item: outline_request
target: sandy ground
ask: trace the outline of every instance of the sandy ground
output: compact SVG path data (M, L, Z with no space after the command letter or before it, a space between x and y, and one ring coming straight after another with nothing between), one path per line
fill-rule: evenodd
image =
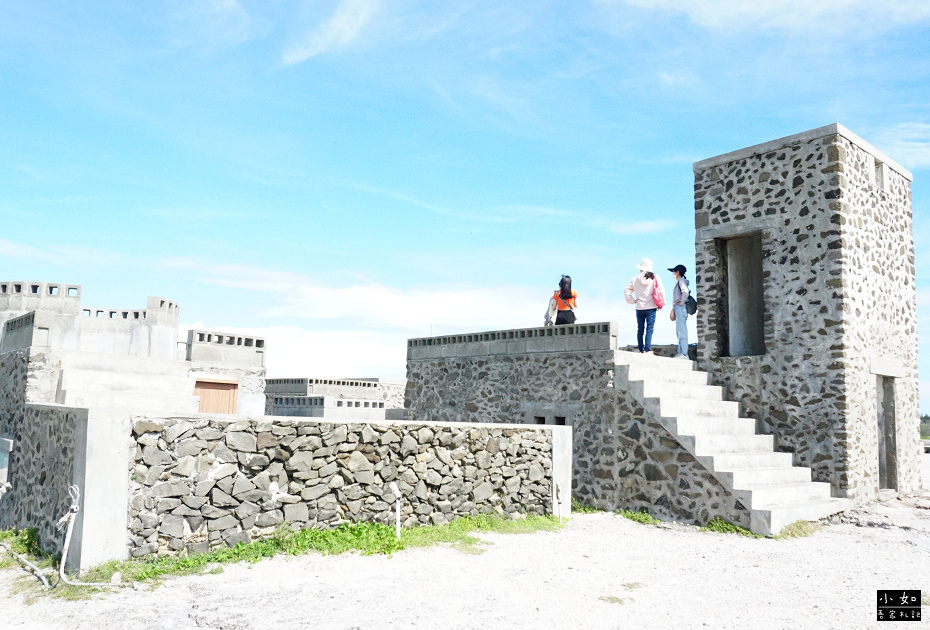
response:
M575 515L562 531L511 536L487 534L483 554L468 554L446 547L402 551L392 557L324 556L279 557L252 565L227 566L221 574L176 578L151 591L128 590L75 602L40 597L31 602L16 587L23 574L17 569L0 570L0 628L175 629L243 630L277 628L351 629L356 628L792 628L883 628L876 620L876 589L920 589L930 595L930 491L918 496L871 505L807 538L788 540L757 539L706 533L685 525L642 526L612 514ZM930 455L924 457L924 485L930 484ZM925 622L930 625L930 607L924 606Z

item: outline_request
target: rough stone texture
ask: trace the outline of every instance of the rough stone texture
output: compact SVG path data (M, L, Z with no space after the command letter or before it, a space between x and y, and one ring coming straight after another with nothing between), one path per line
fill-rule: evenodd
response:
M841 128L815 138L805 134L778 147L717 164L695 164L695 191L699 361L714 383L727 387L730 399L741 402L742 414L756 418L758 430L773 434L778 448L794 454L794 464L812 467L814 480L832 483L834 494L859 502L878 497L876 375L869 372L872 357L896 361L904 371L895 381L898 489L909 493L919 488L918 399L916 317L910 179L884 164L884 187L874 183L872 149ZM752 233L761 234L763 255L764 355L745 357L725 357L727 280L722 239Z
M463 515L487 513L552 513L552 433L541 427L514 428L425 426L421 423L330 423L307 419L265 418L259 421L202 416L190 417L133 417L133 438L139 447L130 465L129 536L132 556L229 545L271 534L277 526L331 528L350 521L394 522L395 500L389 482L397 483L402 499L401 519L405 526L444 523ZM145 463L146 449L157 449L159 465L150 467ZM229 462L227 444L236 448L260 448L261 453L238 451ZM257 466L254 457L265 457Z
M63 543L63 536L56 528L57 520L67 512L71 503L67 488L72 484L75 453L75 439L78 417L84 411L65 407L27 404L27 383L45 370L45 355L39 352L30 356L28 348L0 355L0 435L11 437L14 445L9 464L10 481L12 488L0 501L0 529L37 527L40 547L53 553L60 553Z
M450 349L451 358L408 359L407 417L433 421L513 423L534 422L536 417L562 416L573 429L573 463L572 496L584 503L607 509L644 509L661 518L704 524L718 515L734 523L749 527L749 511L659 423L648 419L641 404L629 394L624 372L615 362L616 337L604 341L604 350L580 350L546 353L513 353L502 356L463 356L468 352L462 348ZM476 467L498 466L496 448L505 453L512 444L501 440L475 457ZM517 470L531 478L536 474L531 466ZM474 492L479 495L487 490L479 487Z

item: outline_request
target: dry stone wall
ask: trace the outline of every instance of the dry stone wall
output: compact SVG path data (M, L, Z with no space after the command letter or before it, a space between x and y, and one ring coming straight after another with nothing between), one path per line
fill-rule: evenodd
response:
M173 553L185 549L201 551L269 535L282 524L294 528L331 528L350 521L394 522L395 497L389 484L396 483L402 504L402 522L405 527L445 523L457 517L485 513L552 513L553 432L541 427L452 427L421 423L335 423L301 419L232 420L223 417L198 415L190 417L134 417L133 433L137 447L131 466L129 521L131 554L136 557L154 553Z
M917 421L916 319L909 179L884 165L884 187L877 184L870 171L875 159L858 138L836 125L695 164L696 283L698 299L698 360L715 383L727 387L729 399L740 402L742 414L756 418L758 430L774 435L777 448L794 454L794 464L812 467L814 480L832 483L835 495L863 501L877 496L876 375L869 370L876 355L901 364L904 374L895 381L901 491L919 488ZM764 352L754 357L727 356L729 265L725 255L727 239L758 234L762 248L763 326Z

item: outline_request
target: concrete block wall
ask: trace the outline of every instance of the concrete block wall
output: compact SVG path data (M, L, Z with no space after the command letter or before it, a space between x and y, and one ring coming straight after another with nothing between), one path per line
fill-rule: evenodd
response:
M221 332L192 329L188 331L187 346L187 361L220 364L232 367L264 368L265 339Z
M698 298L698 361L715 383L727 387L730 399L740 401L743 413L756 418L758 430L774 435L778 448L794 454L794 464L812 467L815 481L831 482L835 495L862 502L878 496L876 372L872 365L893 365L898 433L899 489L905 492L919 487L917 429L918 413L916 316L909 172L844 127L835 124L695 163L696 291ZM732 239L754 235L761 243L761 348L736 357L727 344L731 331L727 304L742 297L728 295L731 277L740 270L728 269L727 248Z
M385 402L368 399L352 399L330 396L296 396L270 395L272 410L268 415L277 416L327 418L340 420L355 419L370 421L385 420Z
M77 315L80 309L81 287L77 285L54 283L14 281L0 281L0 326L9 319L30 311L42 310L72 315Z
M511 354L598 350L612 350L617 348L617 325L614 321L597 323L495 331L447 336L409 339L407 355L408 361L456 357L501 356Z
M395 500L401 499L403 525L440 524L465 514L570 512L567 488L570 478L571 432L565 427L479 426L400 422L334 422L273 418L252 421L201 415L187 417L138 416L134 418L135 457L130 461L132 478L129 505L132 556L203 550L269 535L283 523L293 528L331 528L350 521L393 523ZM401 497L392 495L390 483L396 483ZM556 485L566 488L556 499Z

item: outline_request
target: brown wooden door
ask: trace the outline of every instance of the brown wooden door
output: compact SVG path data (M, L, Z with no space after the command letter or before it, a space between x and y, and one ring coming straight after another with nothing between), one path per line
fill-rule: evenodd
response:
M237 384L201 381L196 381L194 391L194 395L199 397L199 412L204 413L226 413L231 414L236 412L236 406Z

